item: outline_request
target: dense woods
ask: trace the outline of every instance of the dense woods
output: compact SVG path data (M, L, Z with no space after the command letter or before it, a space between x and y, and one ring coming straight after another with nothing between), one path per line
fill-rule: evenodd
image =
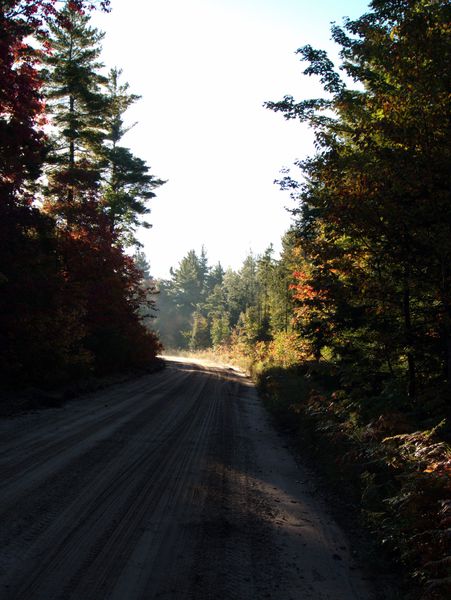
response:
M284 240L284 254L276 260L271 246L260 256L254 256L251 252L245 259L241 268L237 272L230 269L224 270L220 263L212 267L208 263L207 252L203 247L199 256L194 249L189 251L176 268L171 270L171 277L167 280L160 280L157 285L159 291L157 316L155 327L167 349L177 348L193 350L201 350L212 347L216 349L239 346L244 354L253 355L261 342L267 342L280 334L293 332L293 326L291 321L290 284L295 263L293 258L294 242L292 234L288 232Z
M142 285L143 276L128 250L136 243L134 232L148 211L147 201L162 182L150 174L148 166L120 143L125 132L124 113L138 97L130 93L117 68L107 73L99 60L102 34L90 26L89 12L96 7L91 3L70 1L63 6L55 1L7 0L0 4L0 195L0 365L2 385L55 385L92 374L100 374L147 364L154 359L159 347L158 339L143 326L139 312L148 295ZM108 9L105 1L100 8Z

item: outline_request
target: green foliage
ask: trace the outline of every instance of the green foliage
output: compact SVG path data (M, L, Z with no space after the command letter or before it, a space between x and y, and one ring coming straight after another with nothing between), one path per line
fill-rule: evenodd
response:
M207 318L200 313L195 311L192 318L193 322L191 332L191 336L189 342L189 346L190 350L197 350L202 349L209 348L211 344L210 331L209 324Z
M114 218L107 200L106 180L110 167L104 156L106 148L121 131L119 99L114 112L106 87L107 80L101 73L100 55L102 34L90 27L86 3L77 0L67 3L59 13L55 0L34 2L13 0L0 8L0 53L0 144L1 167L0 180L0 349L2 386L56 385L92 374L145 365L154 360L160 346L155 334L143 327L142 305L152 306L151 289L142 285L142 274L124 251L124 230L130 233L139 220L137 215L147 211L143 202L152 196L150 189L161 183L149 177L144 163L123 149L124 160L119 165L120 176L116 191L126 194L127 209ZM119 88L123 110L133 99L123 86ZM44 135L45 109L51 114L50 139Z
M449 527L451 520L450 482L451 450L439 435L447 434L444 421L429 430L416 430L417 418L387 406L381 415L376 409L372 419L362 419L358 406L350 394L340 387L336 366L304 360L302 364L281 367L279 363L269 364L258 374L258 385L268 407L282 427L296 433L302 455L308 454L327 481L345 501L348 510L368 528L375 546L372 551L378 554L379 568L397 569L402 575L399 579L401 598L447 599L449 593Z
M133 233L138 226L150 227L149 223L140 219L151 212L147 205L147 201L155 196L154 190L165 182L149 174L149 168L143 160L133 155L129 149L118 144L130 128L125 127L123 119L125 111L140 97L128 92L128 83L122 84L119 81L122 71L117 69L112 69L109 74L106 92L106 116L107 130L105 140L100 152L103 162L102 179L103 205L109 216L112 228L117 231L124 243L128 245L139 245Z
M99 60L101 52L101 42L104 35L94 28L89 26L90 15L84 15L67 5L62 12L62 18L68 25L64 27L57 23L51 24L49 35L52 51L45 58L45 69L42 75L45 82L44 90L53 125L58 129L52 137L52 162L55 166L51 170L55 176L65 167L68 173L67 184L77 183L79 175L75 169L75 162L82 162L87 170L92 172L94 182L100 178L98 171L100 167L98 156L101 150L106 134L106 122L105 118L106 100L102 88L108 80L100 73L103 65ZM88 161L82 160L86 154L90 157Z
M341 45L342 70L361 86L355 90L344 84L324 52L307 47L299 50L302 59L310 63L304 71L305 75L318 75L328 95L326 99L305 100L298 103L288 97L267 107L310 124L315 131L318 154L298 163L304 173L306 183L298 184L288 177L281 181L282 187L290 189L298 203L297 242L301 256L294 293L297 304L295 311L298 330L311 344L317 359L325 347L332 349L343 370L361 375L361 381L373 381L373 392L378 393L378 381L391 377L403 381L413 404L421 390L440 379L450 381L450 301L451 297L449 179L449 113L447 106L449 43L446 27L448 8L444 2L417 1L406 3L374 2L372 12L333 31L334 40Z
M307 64L303 74L320 78L326 97L297 101L288 95L282 101L266 103L269 108L309 124L315 132L317 154L297 163L303 173L303 182L296 182L289 173L278 183L296 200L293 246L294 280L289 284L294 301L294 328L304 352L300 368L283 365L284 353L273 349L278 336L266 346L264 358L255 357L263 368L261 379L273 407L288 421L297 417L304 441L310 439L316 460L323 461L328 474L343 489L349 489L373 533L409 575L417 579L422 598L444 598L449 596L449 521L450 485L449 424L441 430L431 426L449 416L451 366L451 243L449 111L449 3L439 0L372 1L368 14L332 29L334 39L341 47L341 69L348 77L347 84L324 52L307 46L297 52Z
M226 312L222 314L216 314L212 317L211 328L211 339L213 348L217 348L223 344L226 344L230 337L231 331L230 327L229 316Z
M290 286L292 279L293 246L291 241L292 235L287 233L283 253L279 260L274 260L272 247L268 247L264 255L255 257L251 252L245 259L241 268L236 272L230 269L225 272L220 264L210 268L204 248L199 257L193 249L181 260L177 268L171 270L171 280L159 282L158 315L156 326L166 347L198 349L212 345L216 348L237 344L250 356L258 343L269 342L280 331L288 332L291 328L291 307L292 297Z

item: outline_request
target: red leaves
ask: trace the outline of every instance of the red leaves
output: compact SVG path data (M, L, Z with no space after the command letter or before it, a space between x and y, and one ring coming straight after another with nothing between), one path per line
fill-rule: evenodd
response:
M56 182L60 187L59 203L64 209L50 214L33 207L32 188L40 174L46 153L44 127L46 120L39 67L43 52L50 52L50 45L44 41L39 51L27 42L30 35L42 36L48 23L60 21L59 6L57 0L5 0L0 7L0 161L0 341L0 369L2 380L17 383L57 384L72 377L83 377L93 368L104 371L152 361L159 349L158 340L141 326L137 310L141 298L140 277L130 258L125 255L114 234L108 216L99 208L97 171L79 163L76 168L60 170ZM100 3L75 0L70 5L75 10L90 10ZM70 186L77 187L78 195L69 202L67 191ZM110 2L101 2L100 6L106 10Z
M328 297L327 290L315 288L312 284L314 281L311 275L310 275L305 272L297 272L299 271L293 273L293 277L299 281L299 283L290 285L290 289L295 290L294 298L301 301L310 300L324 300Z
M295 272L294 276L300 283L291 285L289 289L295 290L294 298L299 301L312 300L318 296L318 292L314 288L313 286L308 283L309 277L306 273Z
M298 304L294 307L294 312L297 318L309 318L309 314L311 316L311 311L317 311L324 307L324 303L328 300L329 296L327 290L315 287L315 282L311 275L306 272L297 271L293 273L294 278L300 283L292 284L291 283L290 288L293 292L293 298Z

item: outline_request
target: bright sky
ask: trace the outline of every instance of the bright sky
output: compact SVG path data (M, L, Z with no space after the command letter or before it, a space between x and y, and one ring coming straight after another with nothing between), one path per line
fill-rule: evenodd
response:
M280 249L280 239L291 221L285 206L292 207L289 195L280 191L273 181L280 176L280 169L313 152L311 133L303 126L263 107L264 100L281 100L286 93L300 99L322 94L314 80L301 75L303 68L294 52L305 44L336 52L330 41L330 21L342 22L342 16L358 17L367 10L368 2L363 0L112 0L112 14L94 16L94 24L106 33L103 58L108 67L120 67L133 92L142 95L141 99L129 112L129 122L139 122L127 135L123 142L148 163L156 176L168 180L151 203L152 230L143 230L139 236L155 277L167 277L169 270L191 249L198 251L205 245L210 264L220 261L226 267L239 268L249 249L259 254L271 243Z

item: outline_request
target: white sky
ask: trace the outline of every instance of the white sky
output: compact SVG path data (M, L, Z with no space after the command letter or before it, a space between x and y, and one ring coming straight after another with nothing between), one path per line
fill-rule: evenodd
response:
M294 51L305 44L334 51L330 41L330 21L342 22L342 16L358 17L366 11L369 2L362 0L112 0L112 13L106 15L94 14L93 24L106 32L103 58L108 68L115 66L123 69L123 78L142 99L128 112L129 122L139 121L123 142L151 166L152 174L169 181L157 191L157 197L150 203L152 230L142 230L139 236L155 277L167 277L169 270L192 248L198 251L205 245L210 264L220 261L226 267L239 268L249 249L259 254L271 243L279 250L281 236L290 224L290 215L283 207L292 205L289 196L272 183L280 174L280 169L313 152L312 135L304 126L262 107L264 100L281 100L286 93L300 99L322 94L313 79L301 75L303 67Z

